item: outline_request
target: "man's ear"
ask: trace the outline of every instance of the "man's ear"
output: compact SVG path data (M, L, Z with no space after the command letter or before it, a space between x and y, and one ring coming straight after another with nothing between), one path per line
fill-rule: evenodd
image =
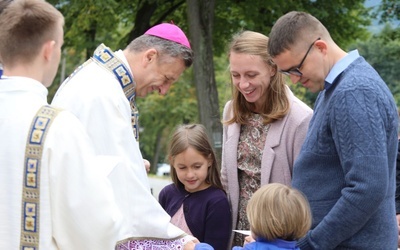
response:
M317 40L315 43L315 45L319 51L320 50L322 53L326 54L327 50L327 45L326 41L322 40Z
M155 61L157 57L158 53L156 49L152 48L145 51L142 58L142 62L145 67L149 64Z
M46 61L50 61L54 52L55 48L55 46L56 42L53 40L49 41L47 41L43 46L43 56Z

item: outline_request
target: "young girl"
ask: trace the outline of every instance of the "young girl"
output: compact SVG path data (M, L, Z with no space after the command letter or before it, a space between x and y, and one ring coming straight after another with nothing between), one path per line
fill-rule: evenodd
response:
M226 194L223 190L219 175L218 166L214 152L204 126L199 124L179 126L171 138L168 157L171 167L171 177L174 183L165 187L159 194L159 201L161 205L171 217L171 222L178 227L197 238L201 242L209 243L214 249L223 250L228 249L231 232L231 215L229 203Z
M311 212L308 202L302 193L297 190L283 184L277 183L272 183L263 186L254 193L247 206L247 215L250 223L251 237L246 237L246 242L253 241L250 243L245 243L244 247L235 246L232 250L300 250L296 245L297 240L306 235L311 225ZM195 250L212 250L213 248L204 243L200 243L195 246Z

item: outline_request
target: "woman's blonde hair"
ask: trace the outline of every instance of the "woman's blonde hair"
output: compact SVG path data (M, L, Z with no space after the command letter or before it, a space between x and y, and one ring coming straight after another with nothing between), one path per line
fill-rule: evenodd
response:
M264 238L268 240L281 239L290 241L299 239L307 233L311 226L311 211L307 200L301 192L288 186L278 183L272 183L263 186L254 193L247 206L247 214L251 229L252 232L255 236Z
M174 163L174 158L179 154L183 152L190 147L194 149L205 158L210 160L211 165L208 169L208 173L205 182L224 191L220 178L220 174L218 164L215 153L212 146L205 127L201 124L190 124L188 125L181 125L177 127L171 138L169 146L168 158L171 166L171 177L174 184L178 186L183 184L179 180L175 168L173 167Z
M260 113L264 120L264 124L271 123L285 116L289 111L289 106L290 106L286 91L287 86L286 86L283 74L279 73L275 64L268 53L268 37L260 33L251 31L242 31L234 36L229 46L228 59L232 52L240 54L247 54L261 57L265 64L276 71L275 75L271 76L270 83L265 93L265 96L262 97L265 101L262 109ZM244 96L232 85L232 94L233 116L230 120L224 121L227 124L235 123L246 124L250 115L255 108L253 103L247 102Z

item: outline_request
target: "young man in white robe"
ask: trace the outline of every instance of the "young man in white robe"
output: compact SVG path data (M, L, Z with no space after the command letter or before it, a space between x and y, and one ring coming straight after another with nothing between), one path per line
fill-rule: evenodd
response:
M69 112L51 107L47 103L47 89L51 84L56 74L59 63L63 41L63 27L64 19L61 13L50 4L42 0L0 1L0 58L4 71L0 79L0 144L0 249L86 249L109 250L119 246L118 242L134 238L130 243L130 249L134 249L136 244L161 245L166 249L184 245L193 238L186 235L179 229L169 223L169 216L164 212L155 199L150 199L148 189L137 176L130 162L126 162L122 157L110 156L100 156L96 152L93 144L79 120ZM146 218L157 223L145 223L145 219L137 218ZM137 236L148 236L137 240ZM138 195L132 195L131 190L135 191Z

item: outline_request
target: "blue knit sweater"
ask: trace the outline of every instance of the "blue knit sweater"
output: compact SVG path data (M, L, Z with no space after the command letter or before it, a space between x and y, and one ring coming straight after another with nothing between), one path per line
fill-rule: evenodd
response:
M377 73L362 57L358 57L336 78L332 86L320 93L315 104L314 115L310 123L307 136L294 167L293 180L293 186L303 192L307 197L311 206L313 218L312 228L305 237L300 240L298 244L302 250L313 249L320 249L324 250L333 249L375 249L386 250L397 249L398 230L395 215L395 167L397 151L397 133L398 119L397 108L392 95L386 85Z

